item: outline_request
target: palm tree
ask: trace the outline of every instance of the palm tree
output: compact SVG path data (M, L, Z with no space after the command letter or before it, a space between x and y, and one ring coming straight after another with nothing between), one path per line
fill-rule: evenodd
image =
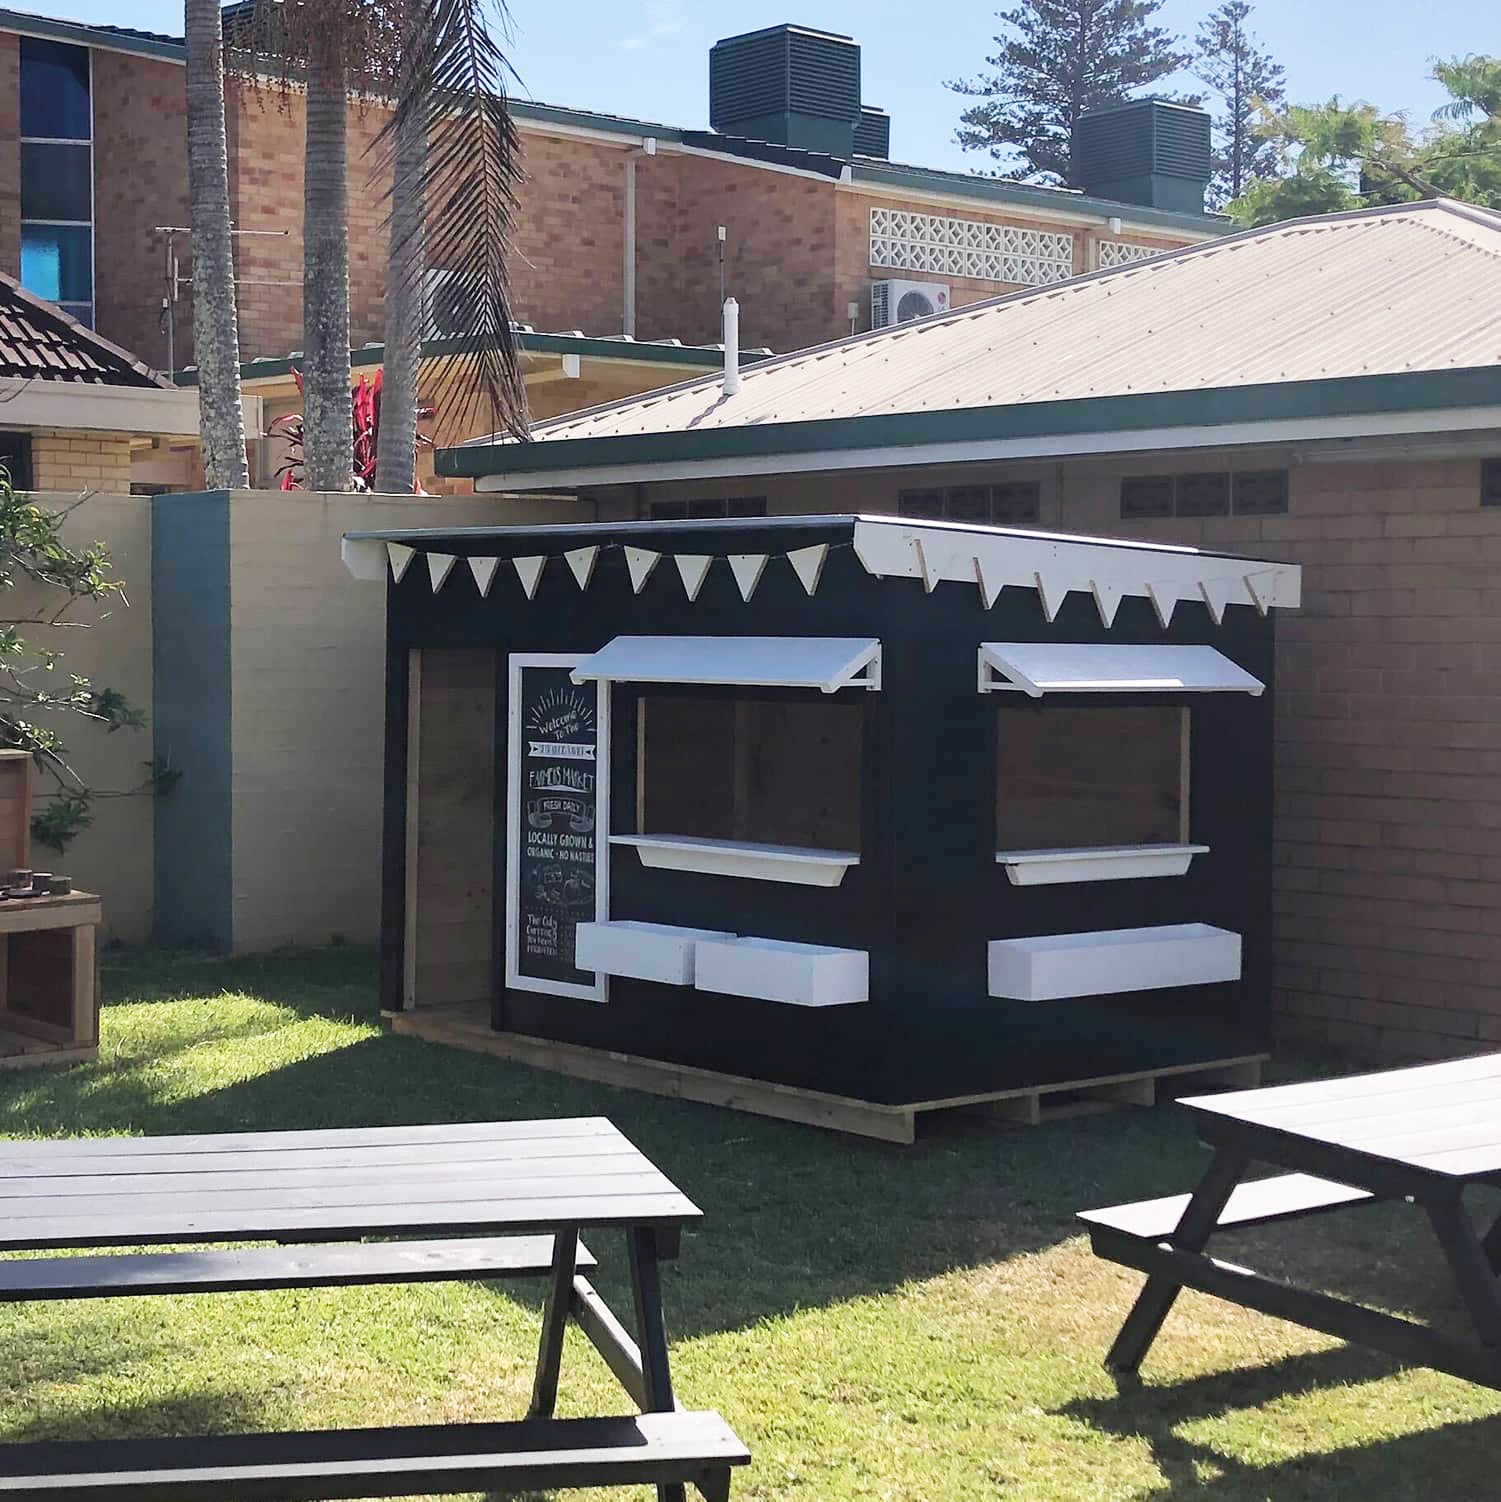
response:
M423 276L425 271L425 196L422 187L426 160L426 140L420 119L410 114L401 123L395 137L385 312L386 316L380 428L378 435L374 490L383 494L404 494L414 491L421 344L424 318Z
M503 85L508 65L486 22L484 0L261 0L255 31L262 63L269 52L287 89L296 73L306 79L304 366L308 379L305 416L305 470L309 489L348 489L351 482L347 226L348 161L345 113L349 93L388 99L393 108L376 141L377 172L391 174L391 274L387 294L399 369L386 375L381 426L416 424L416 372L424 265L444 267L457 296L474 312L471 328L447 362L443 385L460 404L454 420L463 425L484 404L493 429L526 436L525 392L516 364L506 266L514 216L519 147ZM390 484L411 466L410 455L402 466L392 462Z
M210 488L246 488L249 481L239 382L239 357L229 196L224 97L223 42L219 0L185 0L186 91L191 227L194 353L199 370L200 443L206 483Z
M353 464L349 324L347 124L347 67L339 49L343 38L328 34L325 46L315 45L308 59L303 233L304 249L304 468L306 488L315 491L347 491L353 486Z

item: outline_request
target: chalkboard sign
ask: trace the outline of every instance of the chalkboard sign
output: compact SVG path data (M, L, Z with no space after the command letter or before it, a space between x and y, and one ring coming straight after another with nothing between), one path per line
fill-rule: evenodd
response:
M506 964L507 984L515 988L604 1001L606 978L576 967L576 925L607 917L608 774L607 689L602 685L574 685L569 675L579 658L552 654L515 654L510 657Z

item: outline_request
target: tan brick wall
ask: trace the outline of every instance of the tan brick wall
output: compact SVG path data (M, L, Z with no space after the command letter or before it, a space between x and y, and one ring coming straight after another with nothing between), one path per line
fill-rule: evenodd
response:
M837 334L847 332L846 312L849 302L860 304L859 329L870 328L870 283L876 279L901 278L939 282L950 285L952 306L959 307L1016 291L1021 284L932 273L918 273L870 265L870 210L875 207L1073 235L1073 274L1081 274L1092 268L1095 258L1091 247L1099 239L1112 238L1165 250L1186 242L1181 237L1126 234L1111 236L1103 224L1096 230L1028 217L1024 212L1010 212L965 205L938 205L922 199L901 199L845 191L838 194L838 240L834 296L838 323Z
M123 433L96 433L73 430L39 430L32 436L33 487L39 491L129 493L131 476L130 435Z
M165 239L153 233L155 226L188 224L190 214L187 181L185 98L185 68L171 63L97 50L93 54L95 228L96 328L152 366L163 370L168 362L166 335L160 325L161 302L165 289ZM177 317L176 364L191 364L191 289L185 286ZM179 239L184 272L190 269L190 239Z

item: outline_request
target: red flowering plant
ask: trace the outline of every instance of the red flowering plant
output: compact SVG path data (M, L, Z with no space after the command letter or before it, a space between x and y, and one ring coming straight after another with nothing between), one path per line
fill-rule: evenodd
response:
M382 371L378 369L371 381L360 375L351 395L354 490L370 491L376 471L381 409ZM303 489L303 461L304 419L302 413L290 413L275 419L269 424L269 431L284 438L287 443L287 457L278 471L279 488L285 491ZM416 442L418 450L432 447L433 439L418 431ZM429 421L435 413L431 407L418 408L418 421ZM303 377L294 366L291 372L301 395L304 391ZM423 494L419 484L414 493Z

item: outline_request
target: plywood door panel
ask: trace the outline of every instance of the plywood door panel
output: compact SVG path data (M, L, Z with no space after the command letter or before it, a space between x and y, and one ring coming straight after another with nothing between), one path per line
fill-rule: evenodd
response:
M488 1000L493 987L495 734L497 653L491 648L427 649L411 654L408 766L406 1005L419 1007Z

